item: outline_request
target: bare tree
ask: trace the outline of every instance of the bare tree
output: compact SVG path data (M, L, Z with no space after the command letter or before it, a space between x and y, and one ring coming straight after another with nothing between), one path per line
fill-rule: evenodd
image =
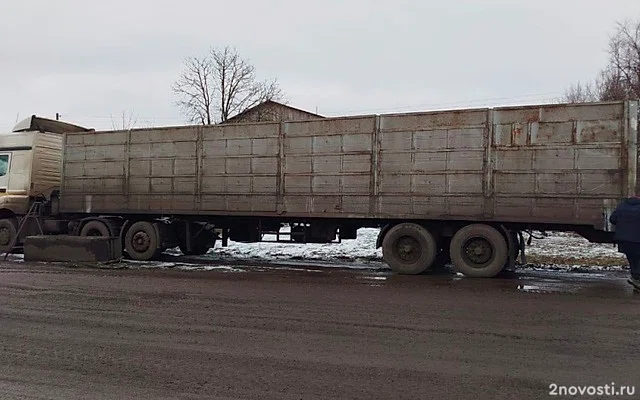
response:
M562 101L574 103L579 102L605 101L631 99L640 99L640 21L634 22L617 23L617 32L610 38L608 52L609 58L607 66L600 71L593 84L588 83L583 85L580 82L570 86L565 92Z
M127 113L125 110L123 110L118 120L114 119L113 115L111 116L112 128L114 130L126 130L131 129L135 127L138 121L137 117L134 117L134 113L132 112Z
M571 103L593 102L598 100L598 95L591 84L592 83L588 83L584 84L580 82L577 82L565 90L564 95L561 101Z
M618 93L613 92L612 94L624 99L640 99L640 21L632 22L626 21L623 23L619 23L616 34L610 39L609 46L609 66L615 73L616 80L612 89Z
M234 115L265 101L270 100L284 101L283 93L276 80L266 81L258 81L255 72L255 67L247 60L241 57L236 49L227 46L223 48L211 48L208 55L202 58L192 57L186 59L184 63L185 68L172 87L173 91L180 99L175 103L180 107L192 123L209 124L225 121Z

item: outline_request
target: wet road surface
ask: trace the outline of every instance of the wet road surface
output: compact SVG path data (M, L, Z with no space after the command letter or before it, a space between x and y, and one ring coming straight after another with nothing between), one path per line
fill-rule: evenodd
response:
M175 269L110 269L33 265L10 262L0 265L0 399L327 399L331 398L384 399L469 398L478 399L547 398L551 385L635 385L640 392L640 294L632 292L622 273L578 274L523 271L501 279L473 280L446 274L430 276L395 276L385 271L306 267L224 267L211 271L183 271Z

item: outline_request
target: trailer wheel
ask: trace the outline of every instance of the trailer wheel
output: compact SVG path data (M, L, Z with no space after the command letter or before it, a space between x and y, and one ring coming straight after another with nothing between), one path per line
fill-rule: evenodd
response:
M16 239L18 222L15 218L10 218L6 219L0 219L0 252L5 253L11 250L12 242Z
M156 230L152 223L147 221L139 221L132 224L128 229L125 236L125 249L127 253L132 259L144 261L153 259L159 252L158 245L160 239Z
M100 221L94 220L86 223L82 228L80 232L79 236L91 236L106 237L110 237L111 235L109 228L106 224Z
M450 250L451 258L456 269L466 276L471 277L484 278L493 277L499 274L505 266L508 260L508 247L507 242L502 234L496 229L488 225L482 224L471 224L462 228L455 233L450 244Z
M432 266L437 253L437 246L436 241L431 233L425 228L419 225L411 223L403 223L394 226L389 230L382 241L383 257L392 270L399 274L420 274Z

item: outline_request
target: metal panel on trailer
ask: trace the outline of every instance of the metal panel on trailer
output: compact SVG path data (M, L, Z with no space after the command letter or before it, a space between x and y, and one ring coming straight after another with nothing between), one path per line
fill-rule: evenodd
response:
M371 116L364 117L343 118L298 122L287 122L283 124L283 158L282 177L284 182L282 214L300 214L314 216L333 215L366 215L369 210L369 197L371 193L372 150L376 118Z
M480 110L434 112L380 116L380 127L379 169L380 173L376 214L385 217L403 216L440 217L451 215L469 215L483 205L483 183L486 178L484 167L486 130L488 126L488 115L485 109Z
M495 148L493 152L495 201L494 218L501 220L514 218L536 222L581 223L587 222L600 227L604 225L603 211L606 203L624 195L621 177L624 147L622 143L625 102L607 104L555 105L498 109L494 110L494 138ZM600 203L600 214L594 219L593 206ZM530 199L521 198L526 194Z
M462 219L583 224L606 227L606 215L619 199L631 193L638 182L637 102L613 102L588 104L529 106L331 118L318 120L143 129L127 131L70 133L66 137L61 208L67 212L121 212L140 213L281 216L301 217Z
M233 212L250 213L276 212L278 188L279 146L280 123L263 123L258 124L223 125L202 127L201 158L201 192L197 200L200 209L206 212L219 213Z

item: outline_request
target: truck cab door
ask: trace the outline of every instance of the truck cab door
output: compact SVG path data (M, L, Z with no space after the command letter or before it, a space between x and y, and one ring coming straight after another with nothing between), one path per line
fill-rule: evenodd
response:
M8 188L9 182L9 171L11 159L11 153L4 152L0 152L0 194L6 193Z

